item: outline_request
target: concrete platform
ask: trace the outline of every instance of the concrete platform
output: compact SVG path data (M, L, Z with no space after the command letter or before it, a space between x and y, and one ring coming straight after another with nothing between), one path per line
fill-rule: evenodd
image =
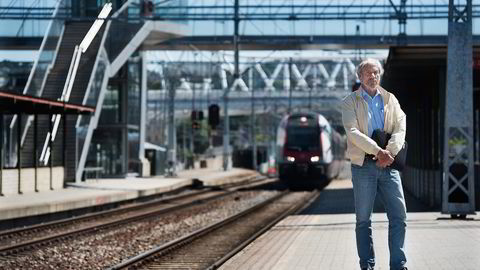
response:
M248 170L235 168L229 171L225 171L218 169L202 169L190 170L179 172L177 177L173 178L158 177L144 178L108 179L90 180L80 183L69 183L66 188L60 190L46 191L35 193L30 193L11 195L0 197L0 222L4 220L48 214L76 209L102 205L110 203L119 202L156 194L160 194L188 186L192 184L193 179L197 179L203 181L205 185L219 185L236 181L241 177L256 175L256 172Z
M355 238L355 216L353 211L353 193L350 180L334 181L315 203L319 204L308 211L312 214L289 216L224 264L220 269L319 269L326 270L359 269ZM479 213L475 216L469 216L470 220L452 220L448 216L435 212L416 212L417 207L407 199L407 207L409 211L407 218L407 226L406 249L409 269L419 269L423 270L434 269L438 270L443 269L475 270L480 269L480 220ZM373 228L376 257L376 270L384 270L389 269L388 237L388 221L384 213L374 213L373 218Z

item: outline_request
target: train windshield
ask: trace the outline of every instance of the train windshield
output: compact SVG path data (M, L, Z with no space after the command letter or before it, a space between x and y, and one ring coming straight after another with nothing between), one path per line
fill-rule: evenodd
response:
M289 128L287 131L287 137L286 148L290 150L305 151L315 151L319 150L319 133L317 127L302 127L300 128Z
M320 140L319 136L320 130L315 118L311 117L301 116L303 117L292 117L289 122L287 126L287 139L285 147L290 150L305 151L319 151L320 145Z

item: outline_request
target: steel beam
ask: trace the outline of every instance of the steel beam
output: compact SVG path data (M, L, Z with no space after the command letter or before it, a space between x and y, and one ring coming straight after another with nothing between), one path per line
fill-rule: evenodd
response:
M353 35L258 35L241 35L240 43L243 50L306 50L329 49L358 49L359 47L367 49L386 49L399 44L413 46L445 46L448 42L448 37L445 35L410 35L401 38L395 35L390 36L386 35L367 35L357 36ZM209 50L213 51L222 50L233 50L233 44L231 35L219 36L203 35L205 36L191 36L169 40L156 44L143 45L141 49L150 50L190 50L192 45L201 50ZM480 36L476 35L473 40L474 45L480 45Z
M453 0L449 0L449 19L448 25L449 37L447 59L447 84L445 101L446 107L445 112L443 174L443 189L442 212L454 216L459 215L464 218L466 214L475 214L473 151L473 91L472 68L472 0L467 0L465 5L455 4Z
M369 49L387 49L393 46L400 44L411 46L445 46L448 42L448 35L410 35L400 38L396 35L364 35L358 36L353 34L351 35L287 35L283 36L273 35L240 35L240 39L239 43L242 47L242 50L306 50L329 49L356 49L360 48ZM200 50L218 51L219 50L233 50L232 35L206 35L198 36L199 35L173 39L158 43L146 44L142 44L142 50L190 50L193 45ZM37 39L33 37L3 37L0 40L0 49L5 50L35 50L39 48L41 44L41 39ZM476 34L473 38L473 45L480 46L480 36Z

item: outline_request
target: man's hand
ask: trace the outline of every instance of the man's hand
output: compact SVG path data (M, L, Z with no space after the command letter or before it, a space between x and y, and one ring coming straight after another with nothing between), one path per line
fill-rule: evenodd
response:
M391 153L387 150L385 150L381 149L377 154L376 156L377 160L376 165L380 167L384 168L391 165L393 163L394 159Z

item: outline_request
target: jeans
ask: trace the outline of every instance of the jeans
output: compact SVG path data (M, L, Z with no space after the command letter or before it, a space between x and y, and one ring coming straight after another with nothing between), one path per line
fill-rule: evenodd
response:
M390 255L390 269L402 269L406 263L406 258L404 248L404 244L406 229L406 206L399 171L389 168L381 168L376 166L375 161L366 158L362 167L352 164L352 179L355 203L356 221L356 235L357 249L360 260L360 268L373 269L375 262L375 258L372 235L371 219L375 198L378 191L384 204L389 222L388 240Z

